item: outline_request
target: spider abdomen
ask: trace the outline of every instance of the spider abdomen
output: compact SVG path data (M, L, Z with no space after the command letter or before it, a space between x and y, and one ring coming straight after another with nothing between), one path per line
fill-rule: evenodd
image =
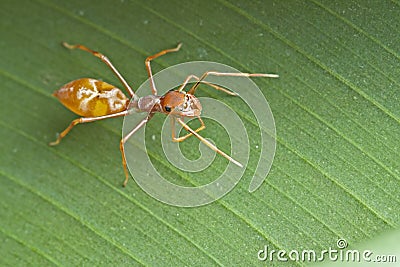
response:
M54 96L58 98L63 105L78 115L85 117L95 117L102 116L119 112L126 110L129 100L122 92L121 90L112 85L105 82L89 78L83 78L69 82L53 93Z

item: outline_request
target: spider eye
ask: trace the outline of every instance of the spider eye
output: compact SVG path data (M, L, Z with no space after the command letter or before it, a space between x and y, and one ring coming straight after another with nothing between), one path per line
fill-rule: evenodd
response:
M171 107L169 106L165 106L165 110L166 112L170 112L171 111Z

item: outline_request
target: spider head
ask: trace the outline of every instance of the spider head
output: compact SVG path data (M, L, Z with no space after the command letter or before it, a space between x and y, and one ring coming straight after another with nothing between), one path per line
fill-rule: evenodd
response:
M162 112L166 114L170 114L175 116L190 117L196 117L200 116L202 109L199 99L193 95L185 92L181 92L174 90L168 92L161 97L160 101Z

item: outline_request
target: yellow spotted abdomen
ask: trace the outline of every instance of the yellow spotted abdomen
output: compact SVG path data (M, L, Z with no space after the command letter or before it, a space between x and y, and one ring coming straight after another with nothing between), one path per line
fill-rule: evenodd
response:
M94 79L88 78L82 78L68 83L63 86L52 94L58 98L63 105L78 115L85 117L95 117L102 116L119 112L126 110L130 100L123 94L121 90L108 83Z

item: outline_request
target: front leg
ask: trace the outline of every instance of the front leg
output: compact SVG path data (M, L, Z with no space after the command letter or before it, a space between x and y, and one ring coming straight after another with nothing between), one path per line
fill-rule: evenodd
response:
M211 149L225 158L236 165L242 168L243 166L242 164L231 157L224 152L219 149L214 145L210 142L201 136L195 131L188 126L181 118L177 118L178 123L189 132L199 139L202 142L206 145Z
M185 140L189 137L193 135L191 132L190 132L184 136L180 137L176 137L175 134L175 124L176 120L175 117L171 116L171 122L172 140L175 142L181 142ZM203 121L200 117L197 117L201 124L201 126L195 130L194 130L196 133L206 128L206 127Z

